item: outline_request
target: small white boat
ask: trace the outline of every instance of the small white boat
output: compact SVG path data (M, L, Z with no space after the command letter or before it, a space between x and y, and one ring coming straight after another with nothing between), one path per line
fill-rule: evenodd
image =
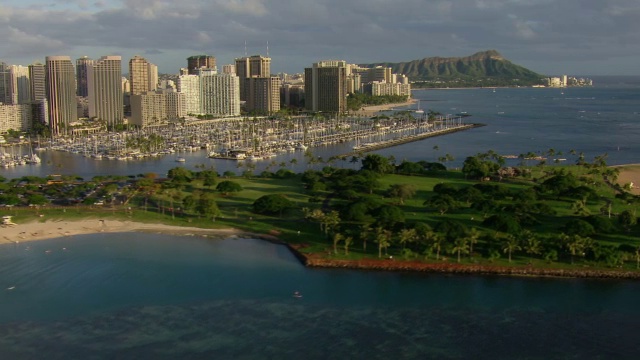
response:
M179 157L174 161L179 162L186 162L186 159L182 157Z

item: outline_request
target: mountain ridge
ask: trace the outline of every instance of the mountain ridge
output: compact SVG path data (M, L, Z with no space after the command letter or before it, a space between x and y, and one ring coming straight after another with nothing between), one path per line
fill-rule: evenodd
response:
M476 86L480 83L485 86L500 85L530 85L539 84L545 76L513 63L505 58L497 50L484 50L465 57L428 57L421 59L398 63L386 62L359 65L365 67L373 67L378 66L391 67L393 72L406 75L412 82L437 83L463 83Z

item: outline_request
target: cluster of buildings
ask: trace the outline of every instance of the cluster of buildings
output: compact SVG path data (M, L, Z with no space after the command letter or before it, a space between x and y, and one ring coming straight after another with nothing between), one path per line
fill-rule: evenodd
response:
M27 131L37 125L47 125L53 136L113 129L125 124L135 125L142 128L180 120L208 118L235 117L244 114L268 115L277 112L283 107L319 112L343 113L347 111L347 97L349 93L364 92L373 95L399 95L410 96L411 90L408 77L391 73L391 68L365 68L342 61L320 61L305 69L304 74L271 74L271 58L259 55L236 58L234 64L223 65L219 72L215 57L208 55L198 55L187 58L187 66L170 80L159 80L158 67L143 57L133 56L123 70L122 58L118 56L104 56L95 60L85 56L75 60L75 64L69 56L47 56L44 63L37 62L28 66L0 64L0 135L10 130Z
M566 75L562 75L558 77L553 77L547 78L547 86L556 88L567 87L593 86L592 80L587 78L581 78L571 77Z

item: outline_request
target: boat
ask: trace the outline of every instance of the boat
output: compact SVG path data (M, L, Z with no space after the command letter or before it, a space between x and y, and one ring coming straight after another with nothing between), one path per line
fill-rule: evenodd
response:
M183 157L179 157L174 161L179 162L186 162L186 159Z
M415 109L415 113L419 114L423 114L424 112L425 111L420 108L420 100L418 100L417 109L416 111Z
M296 291L294 291L293 296L293 297L298 298L302 298L302 294L300 292Z

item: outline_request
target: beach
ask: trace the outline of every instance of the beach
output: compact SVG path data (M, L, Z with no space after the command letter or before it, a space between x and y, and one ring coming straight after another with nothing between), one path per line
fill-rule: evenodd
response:
M394 103L381 105L369 106L365 106L360 112L366 115L371 116L375 115L377 112L390 110L395 108L411 106L417 102L417 99L412 98L407 101L402 103Z
M87 234L100 233L135 232L152 232L181 235L198 235L203 236L207 235L223 237L246 234L245 232L233 228L223 229L207 229L192 227L175 226L155 223L145 223L129 221L94 219L73 220L69 221L61 219L40 221L36 220L24 223L20 223L13 225L3 225L0 239L0 243L16 243L41 240Z
M620 171L618 178L617 183L622 186L626 186L628 184L633 184L629 190L632 194L636 195L640 195L640 164L631 164L629 165L622 165L617 167Z

